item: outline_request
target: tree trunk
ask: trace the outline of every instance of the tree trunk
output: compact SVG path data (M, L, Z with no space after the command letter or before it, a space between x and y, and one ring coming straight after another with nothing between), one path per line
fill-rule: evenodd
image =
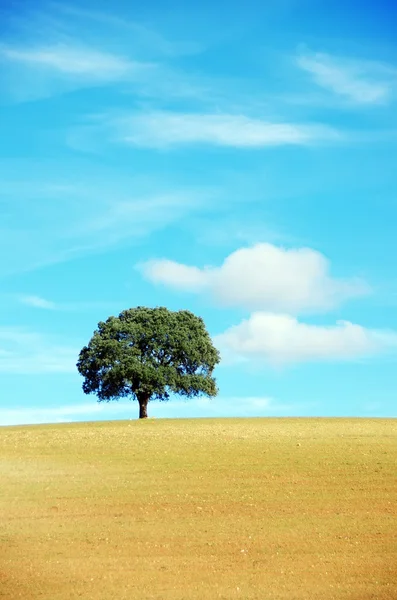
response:
M147 406L150 396L147 394L140 394L138 395L139 407L139 419L149 418L148 417L147 410Z

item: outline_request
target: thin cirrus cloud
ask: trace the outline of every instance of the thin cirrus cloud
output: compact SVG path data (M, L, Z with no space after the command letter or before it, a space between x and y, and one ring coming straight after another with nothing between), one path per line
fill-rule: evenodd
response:
M272 122L237 114L180 113L161 111L154 112L137 114L113 120L114 140L132 145L153 148L163 148L196 144L207 144L243 148L257 148L269 146L297 145L304 146L329 141L340 141L344 136L334 129L325 125L307 123L303 124L283 122Z
M215 336L214 341L227 363L253 361L261 363L268 363L274 366L282 366L293 363L321 361L342 361L363 358L380 353L388 349L397 347L397 333L367 329L359 325L344 321L338 321L334 326L325 326L311 325L299 322L296 318L288 315L256 312L236 326L231 327L223 333Z
M36 308L48 310L56 310L56 304L39 296L33 295L24 295L20 296L19 300L22 304Z
M69 373L74 373L76 369L75 365L79 350L69 345L61 345L48 336L20 328L14 327L4 327L0 326L0 373L20 375L28 374Z
M220 397L208 399L204 398L196 398L188 401L173 399L166 403L160 402L152 402L150 408L150 414L155 417L178 418L204 417L209 415L214 417L231 416L270 416L299 414L305 406L280 402L272 398L258 396L260 397ZM137 402L125 402L99 403L93 398L92 402L88 402L61 406L0 408L0 426L28 424L72 422L94 420L129 419L136 416L137 408Z
M180 290L189 292L210 294L222 306L235 306L250 310L261 310L294 314L319 312L333 308L349 298L359 297L370 292L368 284L358 279L338 279L330 276L328 260L320 253L310 248L287 249L268 243L263 243L239 249L229 255L219 267L210 266L201 268L163 259L149 261L138 266L148 280Z
M186 217L190 213L202 210L208 203L213 194L205 190L201 194L193 190L175 190L175 193L168 193L148 195L130 200L124 200L108 202L102 213L96 214L78 224L70 231L70 240L84 240L83 246L76 246L76 254L83 254L124 243L130 243L134 240L138 240L166 227L171 224Z
M205 191L200 195L190 190L184 191L177 190L172 193L166 193L116 202L110 202L107 210L91 219L89 223L84 223L81 233L87 235L96 235L101 232L112 230L119 236L131 235L131 227L135 226L137 230L135 235L139 236L170 222L185 214L189 209L191 210L206 202L207 198Z
M113 10L108 13L74 6L52 3L43 11L39 9L20 14L10 25L10 30L15 35L7 37L10 41L0 44L0 88L4 95L14 100L21 101L53 96L62 93L102 85L124 84L123 90L145 98L153 97L162 101L166 98L185 97L195 98L204 94L203 86L192 73L179 70L171 59L186 54L195 54L203 49L201 45L190 41L169 40L141 23L129 20L127 15L119 16ZM23 44L13 40L26 40Z
M72 41L68 43L27 47L5 46L0 46L0 64L2 68L0 76L0 90L4 97L19 102L34 100L80 89L86 89L96 86L114 85L126 82L135 83L147 80L154 66L148 63L130 60L125 57L79 45Z
M132 61L124 57L80 46L75 46L68 44L55 44L55 45L27 48L6 46L0 49L0 56L8 62L21 64L31 68L44 69L66 76L75 77L87 77L99 80L117 80L138 73L151 65Z
M37 295L21 295L16 298L20 303L33 309L68 312L78 312L88 310L90 311L98 309L114 309L120 306L121 302L110 302L90 301L82 302L84 301L72 302L54 302Z
M111 171L104 175L95 169L91 175L84 174L75 184L64 189L60 183L46 187L28 176L16 184L8 185L6 170L4 168L4 185L6 190L5 207L9 221L0 227L0 253L10 258L0 264L0 275L31 270L46 265L68 260L125 244L132 244L189 216L211 207L216 190L195 188L166 186L164 181L124 177ZM21 223L21 210L35 225ZM61 182L70 175L68 169L62 176ZM30 297L30 304L41 301ZM49 169L54 166L49 162ZM136 195L131 195L132 188Z
M91 31L93 27L101 37L105 35L110 37L115 36L119 39L125 37L127 44L135 49L150 55L162 55L174 57L199 53L203 50L203 45L196 42L173 39L168 39L155 30L151 29L145 24L130 19L125 15L116 14L113 5L111 11L91 10L80 6L53 2L52 5L58 18L62 15L62 20L73 26L85 27Z
M297 62L298 67L309 74L317 85L334 93L357 105L370 105L385 104L389 102L396 90L397 70L389 65L377 62L338 57L322 53L309 53L298 55Z
M36 407L4 408L0 408L0 426L24 424L33 424L50 423L67 422L81 420L91 418L101 412L103 407L93 401L92 403L87 403L67 406L49 407L40 408Z

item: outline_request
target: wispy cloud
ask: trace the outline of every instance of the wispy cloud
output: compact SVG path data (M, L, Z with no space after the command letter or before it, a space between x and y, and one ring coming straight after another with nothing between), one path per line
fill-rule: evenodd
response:
M108 11L94 10L83 8L81 6L65 3L53 2L51 5L59 15L70 20L71 23L76 24L76 20L80 25L86 23L92 29L93 23L97 28L103 26L107 35L128 36L129 45L136 51L154 56L167 56L172 57L199 53L203 49L203 45L197 42L184 39L169 39L147 26L147 25L131 19L125 14L121 17L115 10Z
M0 373L20 375L33 374L31 375L53 373L73 373L77 370L75 366L78 355L79 349L66 345L62 345L55 341L50 337L34 332L19 328L11 327L4 327L0 326Z
M65 75L88 77L100 80L106 80L119 79L131 75L148 66L140 63L131 61L126 58L82 47L77 47L60 45L26 48L20 48L4 47L0 50L0 54L4 59L22 63L26 65L47 68Z
M326 141L336 141L344 137L337 131L324 125L306 124L297 124L285 122L277 123L241 115L227 114L176 113L160 111L150 113L136 114L114 120L115 140L133 145L146 147L163 148L181 145L198 144L208 144L241 148L257 148L269 146L296 145L309 145Z
M72 165L61 173L58 181L46 185L42 183L48 168L59 172L60 164L44 163L34 168L35 175L22 177L19 182L6 179L11 165L0 167L3 194L2 203L7 216L7 223L0 225L0 255L9 256L9 260L3 261L0 266L0 275L29 270L48 264L52 264L126 244L132 244L193 214L198 214L206 208L210 208L217 190L183 187L151 177L128 177L124 172L109 170L100 172L95 168L89 173L81 171L81 165ZM69 178L72 171L75 184L64 187L63 182ZM36 305L41 301L31 297L24 301ZM21 224L20 213L27 217ZM24 297L36 294L25 293ZM15 168L22 163L17 161Z
M65 422L92 418L96 415L101 412L102 407L93 401L92 403L79 404L66 406L54 407L23 407L10 409L0 408L0 425L4 426L8 425L29 424L54 423Z
M193 213L204 209L208 205L209 199L214 197L214 193L204 190L200 193L190 190L182 191L176 189L174 193L144 196L140 198L107 202L103 207L101 213L97 212L94 216L90 215L70 229L68 234L69 250L60 260L66 260L76 255L83 255L98 251L125 243L132 243L159 231Z
M266 396L250 397L221 397L208 399L200 398L185 400L172 399L167 402L152 402L149 406L149 415L158 418L224 417L275 416L289 415L290 416L302 414L307 405L285 403ZM91 402L59 406L35 407L20 407L12 409L0 408L0 426L27 424L58 423L80 421L127 419L136 419L138 415L138 407L136 402L122 402L98 403L94 400Z
M111 202L102 215L97 215L88 222L83 224L81 233L90 236L108 232L115 241L126 236L131 236L131 227L135 227L135 235L140 237L176 219L188 209L198 205L205 200L205 192L201 197L189 191L184 192L177 191L171 194L163 194L117 202Z
M359 358L375 355L391 349L395 350L397 346L397 333L390 331L380 331L367 329L359 325L344 321L340 321L332 326L311 325L299 322L296 318L286 315L257 312L239 324L230 328L222 334L215 336L214 341L221 351L228 362L251 361L279 366L294 363L304 362L353 360Z
M67 312L76 312L88 310L103 309L114 309L121 306L121 302L80 301L76 302L54 302L36 295L20 295L16 297L20 303L33 308L45 310Z
M23 304L36 308L48 310L54 310L56 307L55 303L47 300L39 296L31 295L23 295L19 297L19 301Z
M237 250L228 256L220 267L198 267L182 264L167 260L153 260L138 266L149 280L185 291L209 293L222 305L237 306L252 310L262 310L298 314L329 310L350 298L359 297L370 292L369 284L354 278L345 280L333 278L329 272L329 263L321 253L309 248L294 248L288 249L267 243L263 243Z
M173 61L177 56L201 52L202 45L186 40L169 40L146 25L129 19L127 14L118 15L113 11L105 12L85 9L74 5L51 3L43 9L21 11L10 20L7 34L0 45L0 90L5 98L22 102L101 85L123 85L123 91L144 98L155 98L162 102L165 98L196 97L200 87L189 74L178 70Z
M131 60L129 58L77 44L73 40L49 45L32 45L28 47L6 46L0 46L0 64L3 68L0 78L0 88L5 96L19 102L46 97L50 97L57 94L100 85L112 85L123 82L134 83L147 80L149 74L154 68L153 64Z
M159 402L155 402L150 405L149 409L149 413L156 417L173 418L211 417L215 418L220 417L249 417L272 416L291 416L301 414L305 408L302 404L285 402L268 396L231 396L221 395L217 397L209 399L204 397L190 400L181 400L173 399L167 403Z
M303 70L310 74L316 84L337 94L357 105L385 104L390 101L397 88L397 70L389 65L372 61L359 60L346 57L339 57L321 53L306 53L297 57L297 65Z

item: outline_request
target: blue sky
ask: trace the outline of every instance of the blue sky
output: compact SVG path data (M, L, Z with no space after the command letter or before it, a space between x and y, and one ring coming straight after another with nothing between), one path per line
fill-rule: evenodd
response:
M99 320L138 304L190 310L202 316L223 358L216 374L220 391L218 399L151 403L149 414L158 417L221 416L396 416L397 304L397 168L397 44L395 40L396 6L391 2L323 2L319 0L283 0L231 2L226 12L219 2L131 2L114 1L110 11L108 3L17 2L0 4L0 375L1 379L0 424L9 424L137 417L136 403L97 404L95 396L84 396L75 366L79 349L88 342Z

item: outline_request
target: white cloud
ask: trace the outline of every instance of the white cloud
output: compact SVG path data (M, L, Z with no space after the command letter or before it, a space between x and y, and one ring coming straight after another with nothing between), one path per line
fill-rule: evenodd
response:
M116 80L130 76L149 66L145 64L131 61L126 58L84 47L76 47L71 45L55 44L57 45L32 48L20 48L6 47L0 48L0 56L9 61L23 64L32 68L45 68L67 76L76 76L86 78L93 78L101 81L106 80Z
M55 310L56 306L53 302L47 300L41 297L33 295L28 295L26 296L20 296L19 301L24 304L36 308L51 310Z
M138 268L142 269L146 277L150 280L157 283L163 283L171 287L182 290L192 292L199 292L204 290L208 287L209 281L213 273L213 269L201 269L197 267L185 265L169 260L154 260L138 265Z
M326 326L310 325L300 322L295 318L288 315L275 314L262 312L256 312L236 326L230 328L214 338L214 342L220 350L227 362L256 361L268 363L275 366L306 361L337 360L346 360L369 356L380 352L390 347L397 347L397 334L393 332L371 330L346 321L339 321L333 326Z
M343 97L356 104L382 104L388 101L396 87L397 75L397 69L375 62L336 57L321 53L300 55L297 60L298 67L310 74L318 85Z
M67 373L75 373L79 349L66 345L61 345L55 342L50 338L46 336L19 328L13 327L0 327L0 373L21 375L28 374Z
M276 123L248 117L243 115L225 114L204 114L160 112L137 114L115 120L116 140L138 146L161 148L172 146L192 144L212 144L220 146L226 146L246 148L256 148L269 146L290 145L308 145L324 141L341 139L341 134L329 127L321 125L284 123Z
M322 254L309 248L287 249L266 243L237 250L228 256L220 267L205 267L201 269L167 260L152 260L140 266L148 280L186 291L211 293L218 302L226 306L239 306L251 310L261 310L292 313L313 312L330 309L349 298L362 295L370 290L364 282L355 279L345 280L332 278L329 274L329 265L327 260Z

